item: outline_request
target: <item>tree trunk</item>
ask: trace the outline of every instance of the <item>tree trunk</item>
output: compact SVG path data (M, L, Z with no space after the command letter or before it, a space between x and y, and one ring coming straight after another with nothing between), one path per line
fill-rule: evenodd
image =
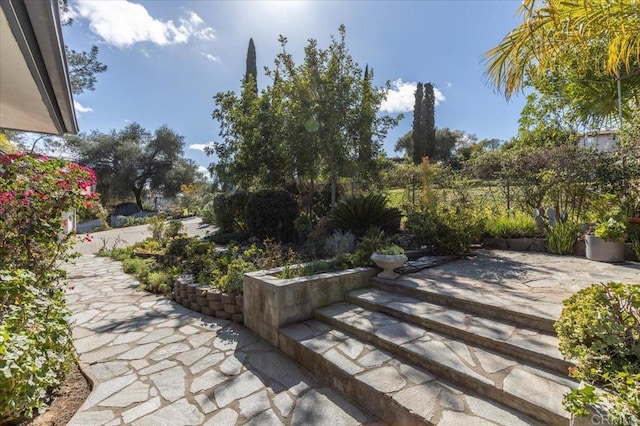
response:
M337 179L335 175L336 174L332 174L331 179L331 207L334 207L336 203Z
M132 190L135 196L137 206L139 207L140 211L143 211L143 207L141 198L142 192L142 188L137 188L133 187Z

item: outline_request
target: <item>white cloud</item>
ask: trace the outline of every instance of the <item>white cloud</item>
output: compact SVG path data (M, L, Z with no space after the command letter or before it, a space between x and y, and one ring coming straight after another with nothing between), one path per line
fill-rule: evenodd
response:
M204 166L200 165L199 165L197 170L201 173L205 175L205 176L209 176L210 174L209 170Z
M451 82L447 82L446 85L447 88L451 88L452 87L452 83Z
M204 153L206 147L210 147L213 145L210 143L208 144L193 144L189 145L188 149L197 150L203 151Z
M93 109L89 107L84 106L81 104L76 100L74 100L74 107L76 112L78 116L80 116L85 113L93 112Z
M434 91L435 103L434 101L435 106L438 106L440 103L445 101L446 99L446 97L444 95L438 88L434 87Z
M124 0L95 1L87 0L78 0L77 7L77 14L89 21L89 28L107 43L119 47L128 47L140 42L150 42L162 46L180 43L186 43L191 37L206 40L212 40L216 37L213 28L204 26L204 21L194 12L190 12L187 18L179 17L177 25L173 20L163 21L152 17L144 6Z
M413 111L415 100L415 92L417 84L416 82L403 82L401 78L399 78L391 83L391 87L387 92L387 99L381 104L380 109L382 112L393 113L403 113ZM437 106L446 99L442 92L434 86L435 106Z
M203 52L200 53L210 61L215 62L219 62L220 60L220 58L214 55Z

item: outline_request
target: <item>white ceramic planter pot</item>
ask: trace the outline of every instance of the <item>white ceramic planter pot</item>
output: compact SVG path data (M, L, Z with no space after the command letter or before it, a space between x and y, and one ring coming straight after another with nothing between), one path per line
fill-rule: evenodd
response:
M395 269L402 266L408 260L407 256L403 254L399 255L388 255L373 253L370 258L378 266L384 270L384 271L376 275L381 278L390 279L395 279L400 275L394 272L394 268Z
M586 246L586 257L591 260L603 262L616 263L624 261L624 256L625 246L624 242L608 242L600 238L593 235L587 235L585 240Z

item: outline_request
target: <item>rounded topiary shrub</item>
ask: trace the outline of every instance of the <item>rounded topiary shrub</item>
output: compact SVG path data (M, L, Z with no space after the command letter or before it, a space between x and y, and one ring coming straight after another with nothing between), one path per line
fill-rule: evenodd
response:
M298 215L298 207L294 195L284 190L261 190L250 195L246 210L246 222L249 233L253 236L259 239L274 238L282 242L287 242L291 240L295 234L294 221Z
M249 193L242 191L237 191L230 193L223 193L216 196L213 202L213 213L215 225L220 228L220 232L230 232L247 230L244 222L247 204L249 197Z

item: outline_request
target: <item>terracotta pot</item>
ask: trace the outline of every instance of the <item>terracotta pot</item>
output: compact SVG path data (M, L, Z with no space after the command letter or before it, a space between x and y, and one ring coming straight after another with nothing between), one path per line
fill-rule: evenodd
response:
M377 276L381 278L390 279L395 279L400 275L394 272L394 268L395 269L402 266L408 260L407 256L403 254L399 255L388 255L373 253L370 258L377 265L385 271L378 274Z
M632 224L640 224L640 217L630 217L629 219L629 223Z

